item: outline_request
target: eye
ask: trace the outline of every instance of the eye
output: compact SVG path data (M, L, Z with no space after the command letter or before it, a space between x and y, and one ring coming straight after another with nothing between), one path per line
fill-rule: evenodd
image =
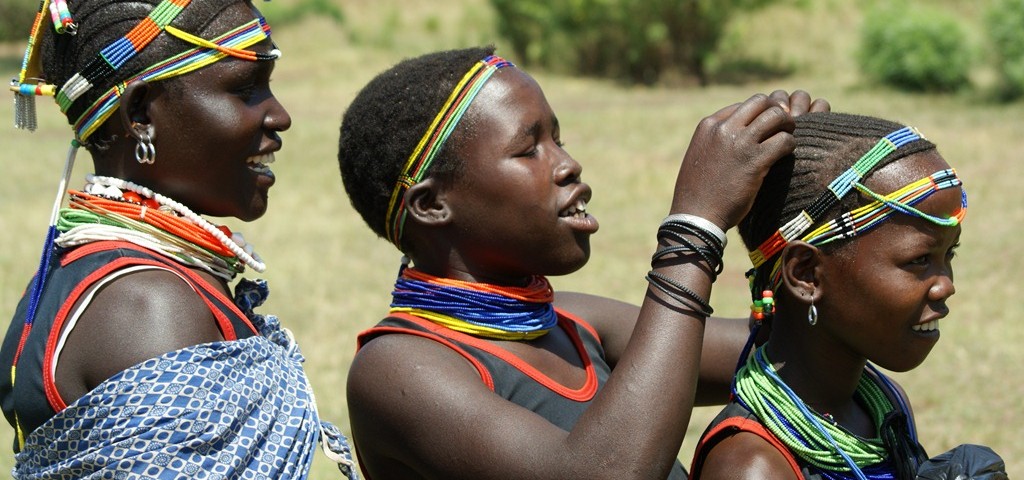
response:
M961 244L958 242L952 246L947 250L946 255L947 260L951 260L957 256L958 254L957 250L959 249Z
M922 255L910 261L909 265L917 266L921 266L929 264L929 255Z
M232 94L236 96L244 101L250 100L254 95L256 91L256 87L255 83L250 83L241 86L232 90Z

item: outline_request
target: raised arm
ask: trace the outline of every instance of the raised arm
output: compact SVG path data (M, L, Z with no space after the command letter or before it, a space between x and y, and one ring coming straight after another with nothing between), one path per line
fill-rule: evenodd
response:
M369 474L383 478L507 479L512 478L666 478L679 450L694 402L706 317L651 287L644 296L632 334L624 345L611 346L618 356L614 372L571 431L566 432L530 411L506 401L489 390L474 367L453 350L434 341L411 335L384 335L366 345L356 358L349 375L348 397L353 429L361 456L368 451L381 470ZM734 226L747 211L765 173L774 161L792 151L792 117L768 95L757 95L740 104L729 106L704 119L698 126L680 169L670 213L683 213L703 217L724 231ZM713 282L710 272L695 256L682 256L658 267L656 271L707 299Z

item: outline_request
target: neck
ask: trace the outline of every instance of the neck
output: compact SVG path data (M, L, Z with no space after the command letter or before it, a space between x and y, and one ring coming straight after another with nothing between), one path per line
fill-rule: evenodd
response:
M867 360L851 353L845 345L838 345L823 334L821 325L810 327L804 319L790 319L776 318L767 346L767 353L782 379L809 405L821 412L845 412L854 407L854 396ZM799 333L784 327L800 321Z

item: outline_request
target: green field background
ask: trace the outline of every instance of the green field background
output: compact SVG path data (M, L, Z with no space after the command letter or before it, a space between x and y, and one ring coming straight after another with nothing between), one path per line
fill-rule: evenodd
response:
M678 164L699 119L725 105L742 100L756 92L801 88L830 101L834 110L870 114L908 123L922 130L963 177L971 201L956 265L956 294L950 301L951 315L941 323L942 339L921 368L895 376L911 396L924 446L934 455L961 443L988 444L1005 458L1011 477L1021 477L1024 382L1024 299L1018 297L1024 265L1024 248L1020 236L1024 219L1024 102L1001 106L986 99L994 75L981 63L972 76L976 89L948 96L902 94L868 84L858 74L854 58L861 12L850 2L826 0L800 8L786 4L742 16L730 28L730 42L751 56L793 66L796 73L787 78L737 86L628 88L613 82L534 73L559 117L568 151L585 166L583 177L595 190L589 209L601 222L589 266L570 276L551 279L557 289L592 292L634 302L641 301L656 227L667 211ZM485 0L431 2L424 0L337 1L345 16L341 23L318 14L275 29L275 39L284 53L274 73L272 86L294 120L273 168L278 177L267 215L252 224L226 221L231 228L243 231L270 267L264 275L273 291L262 312L278 314L300 342L323 416L348 431L345 380L358 332L373 325L386 311L400 256L388 243L374 237L351 208L342 190L335 157L338 125L342 112L361 86L380 71L403 58L438 49L494 42L500 53L512 54L494 31L493 13ZM32 133L0 128L0 163L7 176L0 190L0 316L10 316L34 269L71 132L55 105L40 104L40 129ZM742 274L749 265L739 241L733 241L726 254L726 270L715 286L712 304L722 315L745 316L748 299ZM984 2L948 2L937 3L955 10L970 28L972 42L984 39L977 21ZM717 408L697 408L679 458L688 463L696 439ZM0 45L0 71L16 74L23 44ZM0 471L8 471L13 463L10 427L0 428ZM91 166L87 152L81 152L71 186L79 187ZM333 470L322 455L316 460L314 478L332 478ZM290 4L277 1L267 7L270 24ZM11 101L0 102L0 119L11 119ZM977 56L983 61L986 50L979 46Z

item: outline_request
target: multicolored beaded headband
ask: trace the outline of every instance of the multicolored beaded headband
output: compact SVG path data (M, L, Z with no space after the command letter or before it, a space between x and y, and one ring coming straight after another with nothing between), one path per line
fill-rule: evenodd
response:
M401 241L406 214L404 195L409 188L422 180L434 159L478 93L486 82L498 69L514 65L510 62L496 55L490 55L475 64L460 80L422 137L407 161L397 180L390 199L385 222L385 231L389 240L401 250Z
M47 5L54 12L51 16L58 33L65 32L73 34L77 28L64 0L42 0L34 22L20 75L10 86L15 93L15 127L32 130L36 127L34 95L54 95L63 113L67 114L74 103L97 84L114 75L122 66L146 47L162 32L166 32L197 47L155 64L111 88L81 114L74 123L77 141L82 144L118 107L117 99L129 83L136 80L151 81L161 80L191 72L215 62L229 55L246 60L274 60L280 56L280 50L274 49L269 55L244 49L269 37L270 29L264 19L260 17L210 41L185 32L169 24L190 4L191 0L163 0L141 21L127 33L104 48L82 70L71 77L60 88L41 82L41 62L37 45Z
M852 166L831 182L828 187L810 206L784 225L774 234L766 240L755 250L749 254L752 264L757 268L782 250L788 242L796 238L817 222L824 213L839 202L867 172L877 165L880 160L903 145L922 138L919 132L911 127L905 127L882 138Z
M790 241L803 233L820 219L816 218L854 188L875 201L845 213L821 225L800 238L811 245L818 246L844 239L852 238L873 228L897 212L921 218L940 226L952 227L958 225L967 214L967 197L965 189L961 191L961 208L950 217L943 218L927 214L912 207L937 191L963 185L954 169L945 169L907 185L887 195L877 194L858 181L885 156L899 147L922 137L908 127L893 133L881 140L853 166L829 185L829 190L821 196L806 210L786 224L756 250L749 254L755 269L777 255ZM777 289L781 281L781 258L774 263L767 285L757 285L751 277L751 290L766 286L770 289ZM771 298L771 291L766 289L760 305L756 299L753 306L755 314L770 314L771 301L764 303L763 298Z

